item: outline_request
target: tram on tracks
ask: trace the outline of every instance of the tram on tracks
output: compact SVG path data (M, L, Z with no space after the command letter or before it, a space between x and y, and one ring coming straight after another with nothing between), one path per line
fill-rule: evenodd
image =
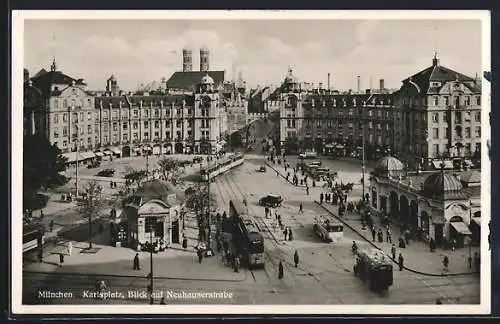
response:
M244 153L236 153L227 155L223 158L215 161L206 166L201 168L200 173L200 181L206 181L224 173L244 163Z
M243 264L246 264L248 268L264 268L264 238L256 224L252 216L248 214L246 205L238 201L231 200L229 204L230 218L232 225L232 233L233 245L237 254L241 255Z
M44 229L42 225L38 224L28 224L23 226L23 254L38 248L42 247L44 243Z

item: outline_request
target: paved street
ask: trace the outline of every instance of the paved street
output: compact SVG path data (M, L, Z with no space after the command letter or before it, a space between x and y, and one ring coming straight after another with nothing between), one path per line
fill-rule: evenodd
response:
M351 244L354 239L361 248L370 245L354 228L356 220L352 220L354 231L346 226L341 244L324 244L312 232L312 220L315 215L327 213L315 201L322 188L312 188L308 197L303 188L292 186L270 169L265 173L256 172L259 166L265 163L264 157L249 155L243 165L216 180L211 189L216 195L220 210L227 210L230 199L246 199L266 239L265 269L249 271L243 268L238 274L222 263L220 255L204 259L201 265L197 261L194 248L197 234L194 217L188 221L186 234L189 239L189 247L184 251L179 245L154 255L155 291L178 290L194 292L225 291L234 293L232 298L195 300L189 299L171 299L168 303L285 304L433 304L438 296L447 304L470 304L479 302L479 279L473 275L450 277L437 277L420 275L407 271L394 271L394 285L390 287L387 296L372 292L353 274L354 257L351 251ZM106 232L102 234L96 232L93 241L99 249L96 254L80 253L87 245L87 224L83 225L64 237L51 248L46 249L45 263L26 261L24 265L23 294L26 303L71 304L101 303L110 304L137 303L147 304L149 300L130 297L114 299L98 300L81 297L81 290L92 288L98 279L105 280L110 289L126 294L132 290L145 291L147 283L145 278L149 272L149 253L140 252L141 270L137 271L132 270L133 249L108 247L109 239ZM258 206L258 198L267 193L279 193L284 199L284 203L278 211L282 216L284 224L293 228L294 241L284 241L283 232L274 229L273 218L265 219L263 207ZM73 292L73 299L41 299L37 297L38 291L48 288ZM74 241L72 256L67 255L63 267L58 266L59 252L65 253L68 240ZM423 253L414 259L406 251L409 267L429 259L430 252ZM278 279L277 263L283 259L285 268L283 281ZM346 172L351 172L352 178L357 176L341 163L338 167L340 177ZM293 254L297 249L301 261L296 269L293 264ZM298 205L303 202L304 214L298 214ZM95 169L86 172L97 173Z

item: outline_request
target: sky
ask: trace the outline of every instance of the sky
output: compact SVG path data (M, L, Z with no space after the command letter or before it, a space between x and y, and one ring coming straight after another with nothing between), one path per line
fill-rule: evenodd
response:
M82 78L87 82L89 90L104 90L107 78L112 74L117 78L120 88L127 91L135 91L139 84L169 78L173 72L182 70L182 49L187 46L193 50L193 70L199 70L199 49L205 45L210 49L210 70L226 70L226 79L231 79L240 72L250 87L281 84L290 66L300 81L327 84L327 73L331 74L331 87L344 90L357 88L357 76L361 76L361 89L370 88L370 78L374 88L378 87L379 79L384 79L387 88L399 88L403 79L430 66L436 48L441 64L472 77L481 72L481 22L477 20L287 20L113 20L25 20L24 31L24 67L33 75L42 68L49 69L54 55L58 69L77 79Z

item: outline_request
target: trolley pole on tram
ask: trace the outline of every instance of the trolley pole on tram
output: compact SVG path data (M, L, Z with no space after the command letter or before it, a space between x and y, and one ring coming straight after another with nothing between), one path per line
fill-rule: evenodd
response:
M153 226L151 223L150 228L150 239L151 243L150 248L150 287L149 291L150 295L150 304L152 305L154 304L153 291L153 280L154 276L153 267L153 249L154 251L153 244Z

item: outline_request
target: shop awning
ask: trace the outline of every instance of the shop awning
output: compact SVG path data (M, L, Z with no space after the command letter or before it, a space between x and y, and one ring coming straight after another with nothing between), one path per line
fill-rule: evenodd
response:
M109 156L113 154L111 150L109 149L105 149L103 153L105 153L103 154Z
M473 217L472 220L474 222L478 225L480 226L481 224L481 217Z
M441 165L443 162L445 170L446 169L453 169L453 162L449 160L444 160L446 161L433 161L432 163L435 169L441 169Z
M67 153L63 153L62 155L65 159L66 157L66 163L69 163L76 162L77 158L77 152L71 152Z
M467 226L464 222L451 222L450 225L459 233L466 235L470 235L472 234Z
M120 149L118 148L112 148L112 152L115 154L121 154L122 153Z
M95 157L95 154L92 152L81 152L78 157L79 160L85 160L90 159Z
M342 145L337 145L336 148L338 149L342 149L346 146Z
M95 155L99 157L105 156L104 155L102 152L98 151L93 153L95 154Z

